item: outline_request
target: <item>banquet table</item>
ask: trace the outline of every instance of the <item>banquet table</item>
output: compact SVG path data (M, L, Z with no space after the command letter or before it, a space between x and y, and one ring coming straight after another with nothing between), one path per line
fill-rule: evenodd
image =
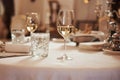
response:
M104 54L103 51L93 51L80 49L80 48L75 46L76 44L72 42L67 43L67 49L66 51L67 55L73 58L72 60L64 60L66 61L57 60L57 57L62 55L64 51L63 42L59 42L51 41L49 47L49 52L48 57L44 58L35 58L30 56L12 57L4 58L0 58L0 80L120 80L120 55L112 55ZM2 52L1 54L3 54ZM8 54L10 54L9 52ZM18 54L17 52L16 54Z

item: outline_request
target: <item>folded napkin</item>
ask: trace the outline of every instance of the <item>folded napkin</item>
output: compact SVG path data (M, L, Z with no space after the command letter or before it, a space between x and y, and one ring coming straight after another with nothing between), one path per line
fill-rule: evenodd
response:
M30 45L28 44L15 44L8 42L5 44L5 51L8 52L16 52L20 53L18 52L24 53L28 53L30 50Z

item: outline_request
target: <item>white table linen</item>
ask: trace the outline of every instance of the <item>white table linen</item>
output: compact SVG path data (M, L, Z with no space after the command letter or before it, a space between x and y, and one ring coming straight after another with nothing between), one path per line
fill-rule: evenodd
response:
M18 57L10 58L6 58L0 59L0 80L120 80L120 56L118 55L107 55L102 53L104 52L100 51L90 51L80 50L79 47L75 47L75 43L68 43L67 46L67 54L73 58L73 60L64 61L60 61L56 59L57 57L62 55L64 51L63 50L63 43L50 42L49 50L49 54L47 58L42 59L42 58L37 59L30 56Z

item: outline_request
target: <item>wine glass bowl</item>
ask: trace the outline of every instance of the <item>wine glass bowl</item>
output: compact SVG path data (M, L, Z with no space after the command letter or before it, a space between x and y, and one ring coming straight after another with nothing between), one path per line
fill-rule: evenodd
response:
M74 14L73 10L60 10L59 15L58 13L57 24L57 30L60 35L64 38L64 55L57 58L59 60L71 60L72 58L67 56L66 53L66 41L69 39L70 35L74 34L74 28L75 30L74 23Z
M39 18L37 13L35 13L31 12L33 13L27 13L26 16L26 27L29 32L32 33L37 30L39 23Z

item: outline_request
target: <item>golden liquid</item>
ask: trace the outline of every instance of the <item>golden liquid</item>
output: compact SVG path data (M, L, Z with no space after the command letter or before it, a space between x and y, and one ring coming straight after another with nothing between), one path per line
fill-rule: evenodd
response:
M68 38L70 35L74 34L75 28L74 26L68 26L70 25L66 26L58 26L57 29L60 35L64 37L64 38Z
M34 32L37 28L38 27L37 24L31 24L27 25L27 30L30 32Z

